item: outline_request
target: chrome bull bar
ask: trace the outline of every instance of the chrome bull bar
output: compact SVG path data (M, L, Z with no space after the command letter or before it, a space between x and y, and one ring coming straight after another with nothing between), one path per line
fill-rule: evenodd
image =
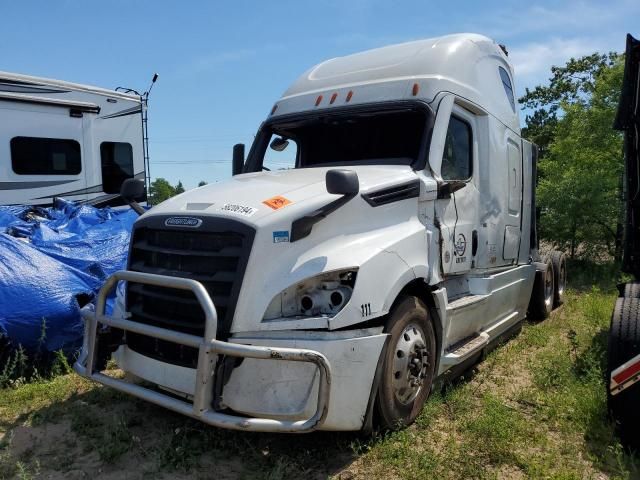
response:
M190 279L130 271L118 271L109 277L98 293L95 312L84 309L81 311L85 324L83 350L73 369L81 376L217 427L237 430L267 432L309 432L321 426L327 415L330 395L331 373L330 365L325 356L316 351L304 349L242 345L216 340L217 324L217 313L209 294L200 282ZM225 414L212 409L214 377L217 355L221 354L234 357L314 363L319 371L319 380L316 409L314 414L306 420L281 420L247 417ZM98 324L136 333L198 349L198 361L196 373L196 382L192 404L160 392L95 371L96 347ZM184 333L105 315L106 297L121 280L156 286L193 291L205 314L205 326L204 337Z

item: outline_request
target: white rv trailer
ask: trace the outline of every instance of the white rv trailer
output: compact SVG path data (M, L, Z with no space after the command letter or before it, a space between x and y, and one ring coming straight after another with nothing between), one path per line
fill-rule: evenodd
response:
M145 162L143 132L144 99L139 95L50 79L0 72L0 204L51 205L54 196L103 205L120 204L118 194L123 180L132 177L145 179Z
M245 162L240 148L234 148L234 176L229 181L192 190L162 203L140 217L133 228L128 269L111 277L100 291L95 312L82 311L86 324L83 350L74 368L83 376L216 426L252 431L368 430L375 420L388 429L415 421L437 378L453 374L476 360L499 340L517 331L528 312L544 319L561 302L564 289L564 256L555 254L540 260L535 225L535 146L521 138L512 69L504 49L483 35L461 34L396 45L323 62L303 74L277 102L260 128ZM120 368L147 384L117 379L102 372L112 352ZM119 281L118 304L112 317L104 314L105 297Z

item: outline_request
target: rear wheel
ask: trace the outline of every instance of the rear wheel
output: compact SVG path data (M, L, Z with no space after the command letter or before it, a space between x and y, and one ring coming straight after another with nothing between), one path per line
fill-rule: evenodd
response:
M623 297L632 298L640 298L640 282L629 282L624 285L624 292Z
M550 257L553 265L554 275L554 296L553 307L555 308L563 304L567 280L566 256L561 252L555 250L551 252Z
M608 406L610 414L616 422L621 439L624 444L635 449L640 449L640 437L638 433L640 429L640 382L633 385L615 395L611 395L609 388L611 372L640 353L640 298L619 297L617 301L611 320L607 357L607 376Z
M536 271L536 275L529 305L529 316L535 320L543 320L548 318L553 308L555 290L554 285L554 271L551 257L547 257L543 260L546 266L544 271Z
M436 344L434 331L425 304L418 298L411 296L401 298L391 311L385 330L390 336L389 342L385 351L376 402L380 425L385 429L396 429L413 423L420 412L429 395L434 377Z

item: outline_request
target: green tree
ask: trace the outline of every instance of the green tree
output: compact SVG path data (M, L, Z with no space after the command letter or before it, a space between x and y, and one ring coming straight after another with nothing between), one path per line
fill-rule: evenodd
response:
M181 181L179 179L179 181L174 190L175 190L175 195L177 195L185 192L185 190Z
M563 105L571 105L577 103L588 103L595 90L596 79L602 72L611 68L618 62L619 55L611 52L607 54L596 53L576 59L571 58L565 66L552 66L548 85L539 85L532 89L526 88L525 93L519 100L522 107L531 111L526 117L526 125L521 134L539 146L539 158L544 158L555 137L558 120L563 114Z
M162 202L175 195L176 195L176 189L165 179L160 177L155 179L150 186L150 204L156 205Z
M204 186L208 184L206 181L202 180L198 183L198 187L200 187Z
M538 107L533 114L527 117L527 127L523 133L533 140L541 143L543 154L539 163L538 205L542 210L539 233L542 238L569 252L571 256L586 256L593 258L603 253L619 256L619 238L617 226L619 211L619 187L622 170L622 136L612 129L622 82L623 66L622 58L614 54L603 55L595 54L578 60L570 60L565 67L554 67L550 85L529 90L521 100L525 107Z

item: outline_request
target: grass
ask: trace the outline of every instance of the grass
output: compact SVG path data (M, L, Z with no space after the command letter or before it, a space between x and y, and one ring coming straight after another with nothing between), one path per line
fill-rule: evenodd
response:
M526 325L519 337L495 351L479 366L473 377L430 402L430 406L420 417L417 426L385 438L357 462L369 467L373 476L391 475L405 478L460 478L529 477L594 478L601 474L614 478L627 478L638 474L638 459L624 453L613 434L612 426L607 419L603 359L609 318L614 298L613 294L595 290L584 294L570 293L567 303L546 322ZM429 472L424 470L423 462L430 464Z
M622 450L606 414L604 360L609 320L616 294L611 281L595 281L602 273L579 272L595 286L570 290L566 303L542 323L526 323L519 336L495 350L462 379L432 395L415 424L405 430L366 437L355 434L319 433L297 436L239 433L214 429L90 383L70 374L0 390L0 431L7 432L0 444L0 478L28 478L81 471L96 477L126 471L130 479L166 475L177 478L323 478L330 476L343 479L366 478L640 478L640 459Z

